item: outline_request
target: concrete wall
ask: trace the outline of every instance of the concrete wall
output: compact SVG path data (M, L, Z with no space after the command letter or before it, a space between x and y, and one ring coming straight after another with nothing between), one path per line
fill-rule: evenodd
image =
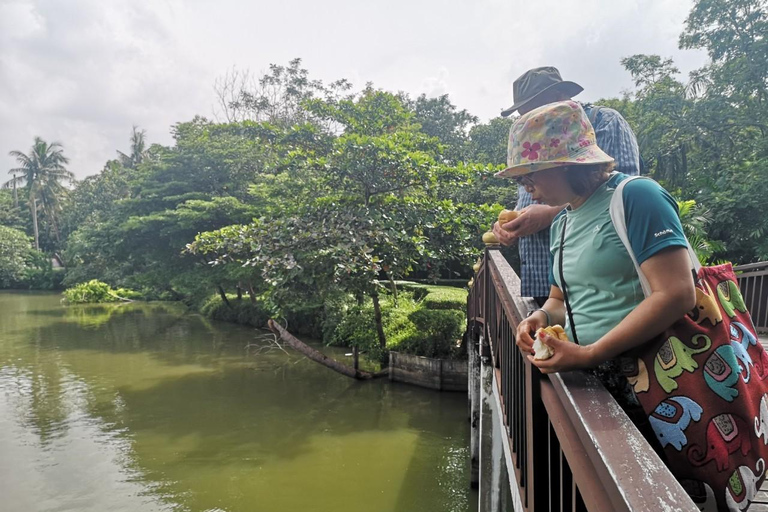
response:
M468 391L468 365L466 360L451 360L435 359L394 352L390 352L389 378L393 381L411 384L427 388L445 391Z

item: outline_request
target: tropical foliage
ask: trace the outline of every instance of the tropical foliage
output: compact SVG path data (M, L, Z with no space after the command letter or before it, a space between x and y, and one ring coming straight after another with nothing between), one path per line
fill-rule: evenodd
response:
M257 324L269 315L283 318L293 328L332 341L359 345L371 354L400 343L441 354L455 340L456 300L447 298L443 310L425 306L415 289L402 289L401 279L470 278L472 264L481 250L480 236L501 208L515 205L517 190L509 181L493 177L506 160L506 141L511 119L496 118L484 123L443 96L432 98L385 91L370 85L356 91L346 79L328 83L314 79L297 58L286 65L274 65L261 77L233 70L216 83L220 122L198 117L174 125L172 145L149 144L145 131L133 126L127 150L106 163L101 171L67 188L71 177L61 145L37 138L29 152L12 152L19 163L0 195L0 225L13 230L14 247L21 248L20 230L46 252L60 254L66 266L65 285L72 286L98 279L112 286L139 290L145 298L182 300L220 318ZM702 260L744 263L768 259L768 210L763 203L768 194L768 37L768 15L765 0L695 0L681 36L680 47L706 51L710 62L683 80L672 60L654 55L633 54L622 61L636 88L622 97L598 101L621 111L636 131L646 170L678 198L685 230ZM431 348L402 334L417 325L443 348ZM8 265L15 280L23 257ZM437 291L425 303L443 304ZM439 319L423 311L445 311Z

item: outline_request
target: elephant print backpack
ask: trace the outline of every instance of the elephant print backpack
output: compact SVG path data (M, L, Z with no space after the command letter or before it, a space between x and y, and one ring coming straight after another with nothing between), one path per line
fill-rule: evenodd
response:
M730 264L702 268L689 245L689 251L695 276L697 301L695 309L659 336L621 357L621 366L663 449L668 467L702 510L744 511L754 499L764 479L768 454L768 355L758 340L755 329L736 282L736 277ZM640 269L628 239L623 206L623 186L634 178L623 179L614 193L610 208L613 224L634 262L646 297L650 294L650 287Z

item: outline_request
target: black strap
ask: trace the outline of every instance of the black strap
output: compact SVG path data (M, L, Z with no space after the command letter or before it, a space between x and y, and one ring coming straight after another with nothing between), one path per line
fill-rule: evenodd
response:
M559 270L561 289L563 293L567 312L571 331L574 339L572 341L578 344L578 338L576 332L572 311L568 297L567 286L565 282L563 270L563 253L565 234L567 219L567 215L563 215L563 225L561 235L559 258Z

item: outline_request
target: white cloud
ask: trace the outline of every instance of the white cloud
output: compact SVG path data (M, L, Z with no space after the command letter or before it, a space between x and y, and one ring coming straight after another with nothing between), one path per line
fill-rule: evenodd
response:
M13 149L27 150L36 135L63 143L73 171L80 177L97 172L117 149L126 149L132 124L147 129L149 142L172 143L169 126L197 115L212 116L215 99L213 81L234 66L256 72L267 70L270 63L284 64L299 56L313 77L328 81L347 76L359 88L369 81L384 89L434 96L449 93L453 102L486 120L511 103L511 82L527 68L543 65L558 65L564 77L584 85L583 99L615 96L632 84L618 60L634 53L655 53L672 57L684 72L699 66L705 61L700 54L677 50L677 40L692 0L540 0L533 2L518 0L436 0L372 2L345 0L270 2L175 0L4 0L0 5L0 180L13 163L6 153Z

